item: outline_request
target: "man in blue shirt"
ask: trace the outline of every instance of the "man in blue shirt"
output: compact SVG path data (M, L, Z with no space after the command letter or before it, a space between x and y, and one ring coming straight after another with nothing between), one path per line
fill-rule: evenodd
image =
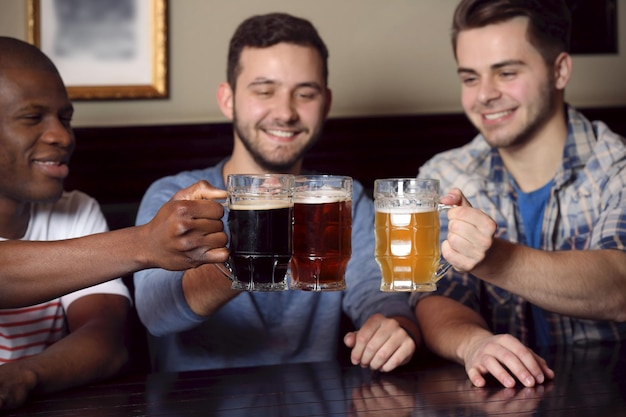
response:
M626 339L626 140L613 132L602 122L591 122L564 101L564 90L572 73L569 46L569 12L561 0L462 0L456 9L453 26L453 43L461 85L463 109L480 133L469 145L435 156L420 169L418 176L440 178L444 189L453 189L441 202L461 205L450 210L444 224L442 254L456 269L438 283L438 293L429 297L412 296L425 344L436 353L463 364L473 385L484 386L486 374L491 374L506 387L514 387L516 380L529 387L553 377L554 373L532 349Z
M229 280L213 265L207 265L182 273L153 269L135 274L136 305L139 316L151 334L151 354L155 370L173 371L336 360L341 341L351 350L351 363L376 370L389 371L409 361L415 350L419 335L407 294L379 292L381 275L374 258L373 204L359 183L355 181L353 191L352 257L346 271L347 290L340 292L319 292L291 291L263 293L233 291ZM212 168L184 172L158 180L147 190L139 209L137 223L142 224L150 220L157 210L180 189L199 180L206 180L217 188L224 188L225 177L235 173L300 173L304 155L318 139L331 105L331 92L327 85L327 48L314 27L306 20L280 13L250 17L240 25L231 40L228 56L227 81L219 85L217 93L218 103L224 115L233 121L234 145L232 156ZM342 312L350 317L357 331L339 335Z

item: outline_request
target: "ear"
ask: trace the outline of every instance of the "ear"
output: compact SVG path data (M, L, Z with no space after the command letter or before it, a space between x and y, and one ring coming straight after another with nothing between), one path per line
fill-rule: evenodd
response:
M571 77L572 66L572 62L571 57L568 53L563 52L556 58L554 67L555 75L555 87L560 90L564 90L569 81Z
M219 108L222 112L229 120L233 120L234 93L229 83L223 82L219 84L216 95Z

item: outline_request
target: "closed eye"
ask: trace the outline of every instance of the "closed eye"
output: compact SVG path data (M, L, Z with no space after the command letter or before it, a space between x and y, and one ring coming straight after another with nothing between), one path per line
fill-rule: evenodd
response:
M500 78L507 79L507 80L515 77L518 73L515 71L501 71L499 74Z
M298 91L296 94L297 97L308 100L312 100L319 96L319 91L315 90L310 90L312 91Z
M463 75L459 78L461 79L461 83L466 86L471 86L476 84L478 79L478 77L474 76Z
M31 124L35 124L39 123L43 119L43 115L40 113L29 113L21 116L20 115L20 119L24 120L26 123Z

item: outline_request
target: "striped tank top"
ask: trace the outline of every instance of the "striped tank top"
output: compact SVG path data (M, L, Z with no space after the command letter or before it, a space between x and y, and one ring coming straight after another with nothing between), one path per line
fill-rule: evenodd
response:
M38 354L67 334L64 310L59 298L44 303L23 308L11 309L0 309L0 364L9 362Z

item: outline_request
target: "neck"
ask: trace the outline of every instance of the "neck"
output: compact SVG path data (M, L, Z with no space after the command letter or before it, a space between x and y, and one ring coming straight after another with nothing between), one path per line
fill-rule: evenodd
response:
M0 237L7 239L19 239L25 236L30 218L31 203L17 203L4 201L0 203Z

